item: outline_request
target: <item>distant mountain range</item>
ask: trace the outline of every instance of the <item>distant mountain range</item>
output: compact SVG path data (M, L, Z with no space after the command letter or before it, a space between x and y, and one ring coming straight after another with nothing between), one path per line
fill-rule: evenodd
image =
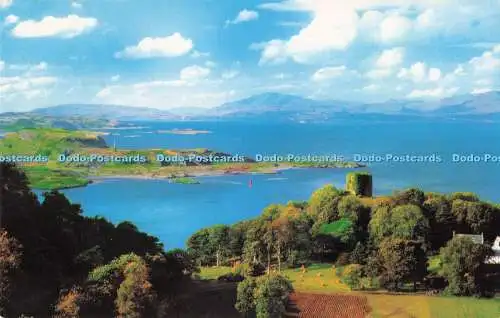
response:
M40 115L66 117L72 116L89 117L97 117L110 120L131 120L156 119L167 120L178 119L179 116L175 115L171 112L154 108L118 105L98 104L63 104L65 105L60 105L43 108L37 108L31 112Z
M61 105L37 109L29 113L39 116L64 117L84 117L126 121L149 120L210 120L214 119L223 120L251 120L312 122L327 121L345 118L422 118L452 118L491 119L500 120L500 92L496 91L477 95L464 95L432 101L418 100L391 100L380 103L369 103L328 100L317 100L291 95L276 93L264 93L221 105L210 109L194 107L163 110L153 108L116 105L84 104L75 104Z

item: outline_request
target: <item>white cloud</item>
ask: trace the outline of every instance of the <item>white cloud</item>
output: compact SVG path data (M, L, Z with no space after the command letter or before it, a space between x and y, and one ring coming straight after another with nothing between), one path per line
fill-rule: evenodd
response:
M488 51L484 52L481 56L472 58L469 62L469 64L473 69L476 74L493 73L500 73L500 52L496 46L492 51Z
M416 83L420 83L426 81L438 81L441 77L441 70L437 68L428 68L424 62L418 62L411 65L410 69L402 68L398 73L397 77L403 79L410 80Z
M393 68L391 67L399 66L403 61L404 53L404 49L400 47L399 47L391 49L385 50L384 50L376 61L375 65L379 68Z
M0 72L4 70L5 66L5 62L2 60L0 60Z
M74 1L71 3L71 7L76 8L74 9L78 9L82 8L83 5L81 3Z
M299 63L308 63L317 60L332 51L345 50L357 36L357 26L359 18L356 12L337 3L322 0L320 1L310 1L302 6L301 10L307 11L311 12L313 17L311 22L297 33L287 40L277 39L272 40L261 46L262 51L261 56L261 64L266 63L280 63L285 61L289 58Z
M180 73L180 79L183 81L197 81L206 78L210 73L211 72L209 68L202 67L197 65L194 65L183 68Z
M483 87L481 88L476 88L471 91L471 94L478 95L490 92L493 90L489 87Z
M25 71L29 73L31 72L35 72L46 71L48 68L48 64L45 62L41 62L37 64L13 64L9 65L9 69L17 71Z
M395 47L395 48L384 50L375 60L374 64L374 68L365 73L365 77L374 80L387 78L393 75L395 71L395 68L399 66L403 61L405 52L404 48L400 47Z
M257 20L259 17L259 13L256 11L244 9L245 10L240 11L235 19L226 21L226 25L231 24L237 24L254 20Z
M4 24L6 25L10 25L15 24L19 21L19 17L15 15L9 14L11 15L8 15L5 19Z
M120 78L121 78L119 74L112 76L111 79L112 82L116 82L120 80Z
M0 9L3 9L8 7L12 5L13 1L14 0L0 0Z
M373 84L369 84L371 85L368 85L362 88L363 92L364 91L372 92L378 90L380 88L379 85Z
M220 88L216 86L211 82L199 82L199 85L190 85L186 82L179 80L166 80L162 81L156 81L144 82L128 85L114 85L108 86L98 91L96 95L96 101L103 103L122 104L155 107L162 109L166 109L178 107L212 107L217 106L234 99L237 95L236 90L228 88Z
M179 33L178 32L166 37L157 37L155 38L147 37L143 39L135 46L128 46L122 51L115 54L116 58L130 58L137 59L142 58L165 57L176 57L184 55L191 51L193 47L193 42L190 38L185 38Z
M259 61L259 65L272 64L277 64L285 62L287 59L287 55L286 42L281 40L272 40L266 43L255 43L250 46L251 49L258 50L262 49L261 56Z
M98 23L97 19L89 17L80 17L76 15L69 15L66 17L61 17L45 16L41 21L30 20L22 21L16 25L16 26L12 31L12 35L16 37L23 38L46 37L51 37L72 38L89 31L95 28Z
M237 70L230 70L223 72L221 76L224 79L232 79L238 76L240 72Z
M393 74L393 71L394 70L386 68L388 69L374 69L369 71L365 73L365 77L369 78L370 79L381 79L389 77Z
M437 68L430 68L429 71L428 77L429 81L433 81L433 82L437 81L441 79L441 70Z
M409 98L439 98L448 97L453 95L458 91L457 87L448 88L438 87L437 88L427 89L416 89L410 92L407 96Z
M387 17L381 22L380 29L380 37L383 42L394 42L404 40L408 35L412 28L412 22L407 18L403 16L399 15L392 15Z
M196 59L197 58L201 58L210 57L210 53L208 52L202 52L195 50L194 49L190 56L191 57Z
M319 82L320 81L326 81L339 76L343 75L346 69L346 66L342 65L343 66L325 67L320 69L315 72L312 77L312 80Z
M205 62L205 66L210 68L214 68L218 65L214 62L209 60Z
M15 76L13 77L0 77L0 94L4 96L11 95L20 95L28 94L35 90L47 89L48 88L57 82L57 78L48 76Z

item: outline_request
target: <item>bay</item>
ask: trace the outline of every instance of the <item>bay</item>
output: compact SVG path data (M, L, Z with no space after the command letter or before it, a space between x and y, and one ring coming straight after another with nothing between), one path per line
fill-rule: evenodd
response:
M367 169L373 173L375 194L388 194L397 189L416 187L429 191L445 192L462 191L476 192L485 200L500 202L499 180L500 176L500 163L457 163L452 161L452 154L485 154L500 155L500 129L496 124L465 122L395 122L344 122L325 124L284 124L241 122L150 122L134 123L138 128L111 130L105 138L109 145L116 143L117 147L130 149L161 148L181 149L190 148L206 148L253 157L257 154L342 155L352 159L354 154L434 155L442 157L442 163L400 163L390 162L370 164ZM290 200L306 200L314 190L328 183L343 187L347 169L294 169L283 171L277 175L236 175L198 178L202 183L197 185L173 184L165 180L112 179L101 180L87 187L63 190L73 202L82 203L85 215L102 215L114 222L128 220L134 222L141 230L159 237L166 248L183 247L188 236L200 228L216 224L230 224L258 215L264 207L272 203L285 203ZM209 134L183 135L158 132L173 129L209 130Z

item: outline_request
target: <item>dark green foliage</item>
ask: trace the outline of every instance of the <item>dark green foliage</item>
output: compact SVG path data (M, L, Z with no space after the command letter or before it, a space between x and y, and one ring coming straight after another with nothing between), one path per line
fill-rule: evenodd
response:
M7 232L0 230L0 315L5 315L7 311L7 305L11 295L11 290L12 276L19 267L21 260L21 248L22 248L16 240L8 236Z
M255 306L254 293L256 286L255 278L248 278L238 284L237 291L237 299L235 307L239 312L246 316L255 311Z
M486 280L486 265L483 263L491 252L490 248L485 245L475 244L470 238L464 237L455 237L448 242L446 246L441 249L440 253L440 257L442 261L442 273L448 283L446 291L453 295L485 295L488 291L488 284Z
M379 242L385 237L392 237L411 240L418 240L425 243L429 228L429 224L421 209L415 205L400 205L402 206L397 206L392 209L386 206L378 208L373 214L369 225L371 237L377 242Z
M400 205L413 204L411 205L421 206L425 200L425 195L423 191L419 189L413 188L412 188L405 190L396 192L393 197L395 204Z
M309 201L308 211L318 222L322 223L335 221L338 217L338 213L337 206L343 194L343 192L337 189L332 185L326 185L313 193Z
M84 312L86 298L92 299L91 295L101 295L103 287L85 283L89 271L110 262L121 255L133 253L142 259L155 256L164 260L149 260L145 263L148 269L152 269L151 280L151 289L163 296L177 287L175 283L182 279L194 269L193 265L187 257L178 257L171 254L164 254L162 246L156 238L140 232L132 223L123 222L116 226L101 217L92 218L84 217L80 206L72 203L62 194L55 191L46 193L41 205L27 185L26 176L12 165L0 163L1 198L0 203L1 225L22 247L22 257L19 274L12 277L10 298L5 309L7 316L17 317L22 314L44 317L53 315L56 303L59 299L64 310L78 310ZM93 315L98 316L114 308L113 299L102 297L95 303ZM135 271L137 278L124 285L123 295L130 293L137 295L137 286L142 285L140 277L144 277L144 270ZM73 285L83 285L85 293L81 295L77 289L73 289ZM123 308L129 308L130 298L124 297Z
M379 247L378 253L378 257L381 268L381 280L383 285L390 290L398 290L403 283L410 281L414 283L414 290L416 287L416 283L423 280L427 272L427 259L424 252L421 248L420 244L415 242L396 238L387 238L382 241Z
M237 299L235 307L238 311L246 316L255 312L257 318L280 318L285 311L289 296L293 289L291 283L285 278L279 275L272 275L270 276L263 276L257 279L246 279L238 284L237 293Z
M445 195L433 195L424 202L423 206L424 212L429 220L429 224L431 229L429 235L429 241L430 245L434 250L438 249L446 244L446 242L452 238L454 229L455 229L457 221L451 210L451 204Z
M288 299L290 294L293 290L291 283L285 278L279 275L273 275L272 277L264 276L256 280L256 287L254 293L256 317L259 318L281 318L286 309L286 305L288 304Z
M356 195L362 196L371 197L373 192L373 188L372 175L367 172L349 172L346 177L346 191Z
M479 197L475 194L470 192L455 192L450 195L450 201L458 200L462 200L470 202L477 202L479 201Z

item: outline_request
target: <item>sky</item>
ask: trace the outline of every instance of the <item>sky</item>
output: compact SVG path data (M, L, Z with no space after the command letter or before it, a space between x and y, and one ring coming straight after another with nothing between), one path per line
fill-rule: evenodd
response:
M0 111L26 111L34 108L69 103L113 104L152 107L166 109L182 107L211 107L264 92L275 92L297 95L310 98L375 102L391 99L438 99L460 94L479 94L500 89L500 0L273 0L267 1L239 0L0 0Z

